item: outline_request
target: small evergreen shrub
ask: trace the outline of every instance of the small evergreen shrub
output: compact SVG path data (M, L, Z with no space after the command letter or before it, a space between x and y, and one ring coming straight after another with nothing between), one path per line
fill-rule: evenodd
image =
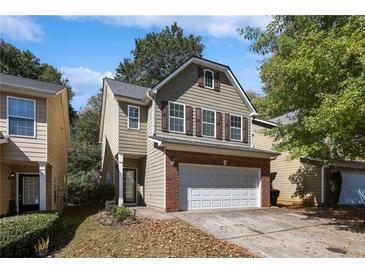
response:
M57 212L40 212L36 213L28 214L18 216L8 217L0 219L0 257L20 257L29 256L34 253L34 246L40 238L45 238L49 237L52 238L58 227L59 221L59 216Z
M113 200L115 196L115 186L112 184L98 184L96 187L96 196L97 200L104 203L105 201L109 200Z
M132 217L132 213L130 209L123 207L117 207L114 214L114 219L117 221L122 221L133 218Z

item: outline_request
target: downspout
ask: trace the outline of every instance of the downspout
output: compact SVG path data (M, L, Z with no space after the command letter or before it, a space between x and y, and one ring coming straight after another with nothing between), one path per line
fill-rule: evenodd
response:
M322 165L321 170L321 204L324 204L324 180L325 178L324 179L325 175L324 177L325 171L325 167L326 166Z
M156 110L156 102L154 96L155 98L156 91L154 90L149 89L146 94L149 99L151 99L152 103L152 135L155 136L156 132L155 124ZM150 91L151 92L153 93L151 97Z

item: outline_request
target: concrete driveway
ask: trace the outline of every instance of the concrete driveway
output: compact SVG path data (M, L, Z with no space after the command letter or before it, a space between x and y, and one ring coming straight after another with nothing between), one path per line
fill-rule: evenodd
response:
M174 213L175 216L211 234L216 238L229 241L236 244L247 248L259 256L268 257L365 257L365 232L357 227L350 221L340 222L332 218L315 217L293 210L277 208L269 208L267 209L257 209L187 212Z

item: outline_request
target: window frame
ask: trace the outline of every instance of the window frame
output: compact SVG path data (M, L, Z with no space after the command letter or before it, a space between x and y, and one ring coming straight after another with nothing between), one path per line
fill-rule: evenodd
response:
M243 141L242 126L243 128L243 116L234 114L230 114L230 140L235 141L243 142L241 141ZM239 117L240 119L241 126L240 128L236 127L232 127L231 124L231 122L232 116ZM234 139L232 138L232 134L231 129L233 129L231 128L240 129L240 139Z
M37 122L36 124L37 118L36 114L37 108L37 103L35 99L31 99L22 97L14 96L7 96L7 106L6 104L7 110L7 135L10 137L32 138L37 138ZM33 124L34 122L33 134L32 136L28 135L22 135L14 134L10 134L10 126L9 111L10 107L9 103L9 99L11 99L12 98L18 100L22 100L29 101L33 102L34 106L34 113ZM32 119L24 117L10 115L10 117L18 118L23 119L32 120Z
M216 125L217 121L216 116L216 110L206 108L202 108L202 112L201 116L202 114L201 121L201 132L203 137L217 138L216 137ZM203 127L203 123L212 125L212 123L206 122L204 122L204 111L207 111L214 112L214 136L206 135L204 134Z
M213 91L214 87L214 72L212 70L208 69L204 69L203 74L204 75L203 80L203 85L205 88L212 89ZM206 72L210 72L212 75L212 87L207 86L206 83L205 78L205 74Z
M187 133L186 132L186 106L185 104L172 101L168 101L168 122L169 132L183 134ZM170 114L171 104L174 104L183 106L183 113L184 117L183 118L179 117L171 116ZM183 119L183 132L179 131L171 130L171 120L170 122L171 117L175 118L176 119Z
M127 110L127 117L128 121L127 122L127 128L133 130L140 130L140 106L132 105L128 105ZM135 119L137 118L133 117L130 117L129 114L129 109L132 108L136 108L138 111L138 127L136 128L130 127L130 118Z

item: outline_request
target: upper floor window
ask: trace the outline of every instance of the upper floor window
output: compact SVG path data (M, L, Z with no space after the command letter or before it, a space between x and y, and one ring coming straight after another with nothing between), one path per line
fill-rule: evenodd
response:
M213 81L214 77L214 75L212 71L208 70L204 70L204 87L205 87L213 89L214 85Z
M203 108L202 128L202 132L203 136L215 137L215 111L204 109Z
M242 141L242 117L240 116L231 115L230 118L231 122L230 133L230 138L231 140L235 140Z
M171 102L169 102L169 131L176 132L185 133L185 105Z
M26 99L14 97L8 97L8 135L22 136L35 137L35 121L36 113L35 115L36 105L35 100Z
M133 129L140 129L140 108L137 106L128 105L128 128Z

